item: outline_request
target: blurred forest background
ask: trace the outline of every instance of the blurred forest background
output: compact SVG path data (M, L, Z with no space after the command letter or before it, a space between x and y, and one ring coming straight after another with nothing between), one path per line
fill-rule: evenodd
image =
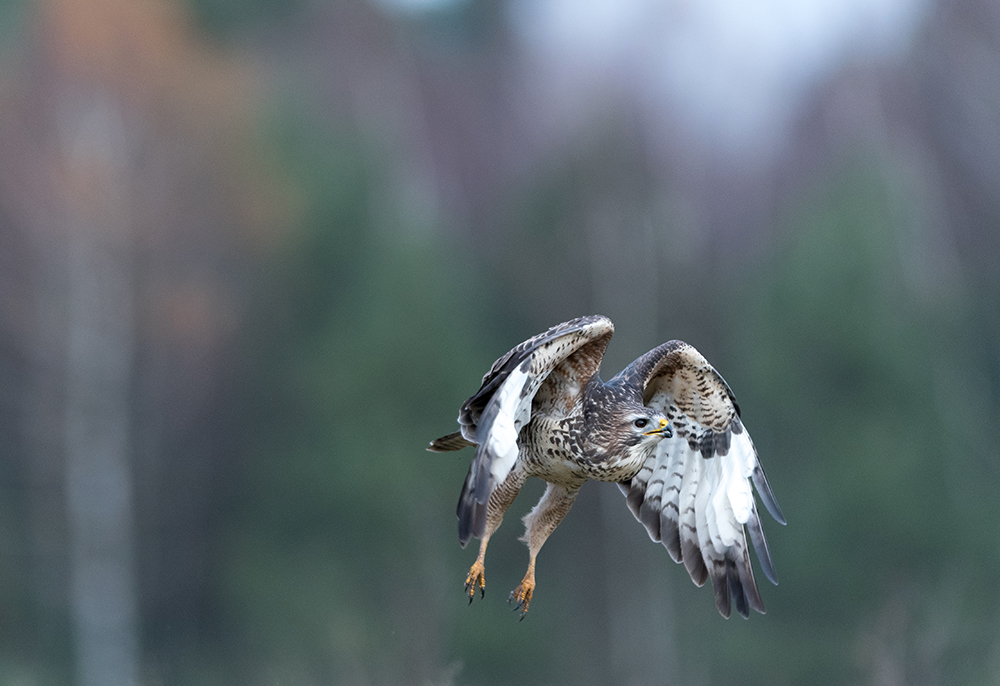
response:
M995 0L704 0L3 0L0 4L0 590L0 683L22 686L420 684L1000 684L1000 260L1000 11ZM504 602L528 561L518 519L539 497L541 482L527 487L490 546L488 595L468 608L461 588L476 551L458 547L454 507L471 455L425 453L426 441L455 429L457 410L495 358L525 338L569 317L608 314L618 327L604 364L605 378L659 343L679 337L701 349L732 385L789 525L765 521L781 586L762 586L767 615L727 620L633 519L615 486L591 483L540 557L537 595L523 623Z

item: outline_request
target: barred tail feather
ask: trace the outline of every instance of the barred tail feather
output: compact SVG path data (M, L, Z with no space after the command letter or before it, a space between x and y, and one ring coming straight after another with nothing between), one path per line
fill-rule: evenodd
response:
M427 450L433 452L445 452L461 450L466 447L475 446L473 442L465 439L459 431L436 439L431 442Z

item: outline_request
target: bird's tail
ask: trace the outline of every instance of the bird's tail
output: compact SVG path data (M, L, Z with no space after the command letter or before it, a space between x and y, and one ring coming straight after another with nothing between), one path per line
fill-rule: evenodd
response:
M430 444L427 450L433 452L442 452L455 451L467 447L476 445L474 443L465 439L460 432L456 432L433 440Z

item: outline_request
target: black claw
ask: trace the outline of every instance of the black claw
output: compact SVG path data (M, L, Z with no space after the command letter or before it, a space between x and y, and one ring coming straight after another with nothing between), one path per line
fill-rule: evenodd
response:
M471 605L473 601L475 595L476 585L475 581L470 583L466 583L464 587L465 591L469 596L469 604ZM485 598L485 586L481 585L479 591L480 589L481 598Z

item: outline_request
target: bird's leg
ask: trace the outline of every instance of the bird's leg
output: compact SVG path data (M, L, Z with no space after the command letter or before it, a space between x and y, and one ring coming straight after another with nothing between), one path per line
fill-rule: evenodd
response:
M529 565L523 580L510 595L509 602L516 602L514 610L521 609L521 620L528 611L535 587L535 568L537 555L543 544L569 511L578 495L580 486L568 487L547 483L547 488L541 500L523 519L527 529L521 540L525 541L529 548Z
M482 598L485 594L485 567L484 560L489 539L501 524L504 514L517 496L527 477L523 471L515 466L504 481L496 488L490 496L487 505L487 515L484 533L481 539L479 553L468 574L465 584L465 589L471 605L478 585Z
M485 596L485 569L484 560L490 534L486 533L481 540L478 557L470 569L465 584L465 590L469 597L469 603L471 604L475 594L477 583L480 589L481 597Z

